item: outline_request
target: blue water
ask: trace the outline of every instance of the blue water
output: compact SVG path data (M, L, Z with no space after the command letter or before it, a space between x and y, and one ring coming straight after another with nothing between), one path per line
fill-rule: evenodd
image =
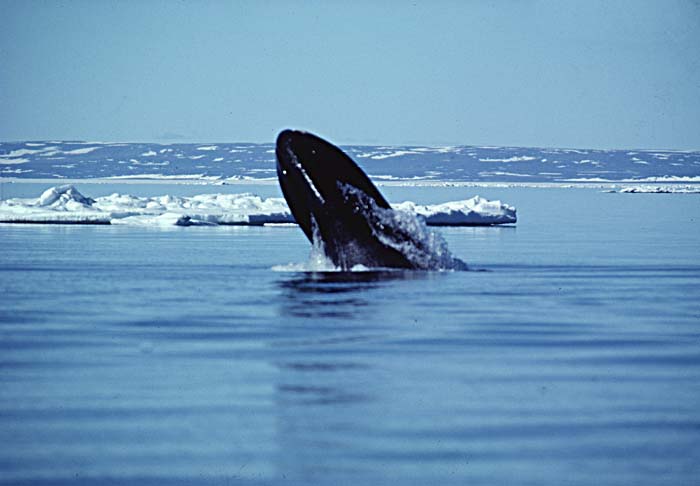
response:
M363 169L376 179L443 180L474 182L556 182L585 179L622 180L669 176L700 177L700 152L685 152L661 150L587 150L540 148L458 146L454 147L406 147L350 146L343 148ZM180 175L261 180L275 177L274 145L270 144L248 144L236 143L200 144L108 143L43 141L39 142L0 142L0 178L94 178L154 175L174 176Z
M307 260L310 245L296 227L218 227L160 228L0 225L0 482L11 484L528 484L537 485L644 484L695 485L700 475L700 230L697 195L607 194L587 189L484 189L481 194L517 205L520 217L517 227L447 228L442 231L453 252L476 271L325 274L273 271L271 267ZM464 189L387 188L388 199L433 202L462 198Z

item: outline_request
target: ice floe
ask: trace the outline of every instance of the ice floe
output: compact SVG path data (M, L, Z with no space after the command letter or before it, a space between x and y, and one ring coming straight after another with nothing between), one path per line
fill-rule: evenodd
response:
M42 149L19 149L13 150L8 153L4 154L0 154L0 158L9 158L20 157L28 155L39 154L45 152L49 150L47 147Z
M536 160L536 157L530 156L512 156L514 157L502 158L480 158L479 161L484 162L498 162L503 163L522 162L526 162Z
M0 164L7 165L17 164L21 164L29 162L29 159L23 158L18 158L4 159L0 159Z
M617 192L624 193L639 193L676 194L695 194L700 193L700 186L695 186L688 185L684 186L640 186L626 187L621 189ZM613 190L609 192L616 192L616 191Z
M135 174L115 176L106 177L105 180L144 180L173 181L183 180L186 181L205 181L214 182L223 180L221 176L209 176L202 174L185 174L169 175L157 173L158 174Z
M118 224L147 226L238 225L291 224L294 220L283 198L262 198L251 193L231 194L205 194L187 197L167 195L154 197L140 197L117 193L107 196L92 198L84 196L71 184L49 188L38 198L17 198L0 201L0 223L15 223ZM397 210L415 213L424 218L428 225L442 225L461 226L511 224L517 222L516 209L499 201L492 201L476 196L470 199L433 205L419 205L409 201L392 205Z
M432 205L418 205L412 202L393 204L394 209L415 213L423 217L428 224L434 225L453 226L476 225L509 224L517 222L516 209L499 201L491 201L477 195L468 200L456 201Z
M683 183L681 182L690 183L700 183L700 176L652 176L654 177L634 178L629 178L617 180L597 177L591 178L577 178L565 179L561 182L581 182L585 183L590 182L617 183Z
M76 149L66 151L62 152L65 154L72 155L82 155L90 153L101 148L102 147L96 146L92 146L94 147L87 147Z
M17 174L15 175L34 172L31 170L17 168L15 169L5 168L1 170L0 169L0 174Z

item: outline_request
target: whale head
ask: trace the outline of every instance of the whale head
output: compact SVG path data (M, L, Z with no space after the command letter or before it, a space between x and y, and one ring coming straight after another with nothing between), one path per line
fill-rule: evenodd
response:
M450 265L443 265L444 255L435 255L428 238L426 227L413 216L409 217L403 216L394 211L376 187L354 161L339 148L315 135L303 131L285 130L279 134L276 144L277 172L282 191L294 218L312 244L320 246L333 264L343 270L348 270L357 265L373 268L385 267L394 268L442 268Z

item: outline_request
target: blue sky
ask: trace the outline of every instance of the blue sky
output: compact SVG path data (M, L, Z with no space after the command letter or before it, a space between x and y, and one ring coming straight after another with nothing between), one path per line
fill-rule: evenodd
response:
M229 141L272 142L279 129L290 127L312 130L340 144L477 144L598 148L645 148L700 149L700 2L687 0L629 1L533 1L333 2L56 1L50 2L0 0L2 23L0 37L0 140L63 139L118 141Z

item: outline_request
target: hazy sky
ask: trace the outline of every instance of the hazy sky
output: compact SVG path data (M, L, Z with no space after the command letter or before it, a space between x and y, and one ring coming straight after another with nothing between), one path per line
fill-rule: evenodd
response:
M700 149L700 2L691 0L473 1L234 2L156 1L0 1L0 140L67 139L118 141L232 141L271 142L282 127L306 128L339 143L401 144L477 144L598 148L651 148Z

